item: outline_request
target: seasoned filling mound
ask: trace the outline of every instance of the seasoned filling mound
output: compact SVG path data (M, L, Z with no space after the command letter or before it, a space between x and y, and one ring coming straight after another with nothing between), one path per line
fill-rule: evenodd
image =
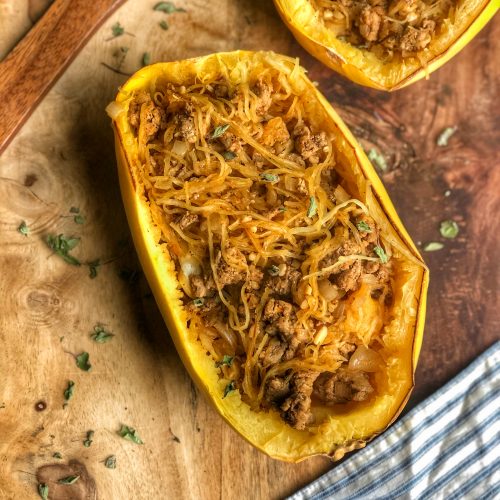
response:
M315 415L316 408L362 403L377 394L377 374L384 371L382 330L391 318L394 265L398 261L366 204L352 196L339 167L343 160L336 150L333 130L319 129L308 113L308 101L277 68L270 67L250 77L248 83L233 84L221 73L201 82L196 80L185 86L159 81L152 93L136 92L129 103L128 121L138 140L140 161L145 190L155 225L161 230L161 239L175 263L189 334L200 343L217 366L226 387L219 397L230 397L234 390L256 411L278 411L284 421L298 430L321 423Z
M371 50L384 59L391 60L396 54L405 57L414 56L428 47L434 37L439 31L442 21L453 16L458 0L311 0L316 4L326 25L334 31L338 37L358 47Z

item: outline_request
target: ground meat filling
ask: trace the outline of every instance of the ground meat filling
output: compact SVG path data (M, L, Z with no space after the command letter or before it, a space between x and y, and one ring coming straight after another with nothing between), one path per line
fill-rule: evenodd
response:
M365 401L375 393L369 373L348 369L349 359L360 344L354 333L343 330L351 299L368 285L366 300L373 301L383 311L392 301L392 262L379 259L383 244L377 224L360 202L345 204L345 183L336 168L331 136L307 121L305 110L294 116L293 108L301 105L292 97L285 99L282 85L269 73L261 74L245 88L230 85L223 78L203 87L198 81L192 94L184 87L168 84L152 97L144 92L137 93L129 105L128 120L140 144L147 145L144 161L155 222L161 230L161 241L170 250L182 290L182 301L189 318L188 324L225 379L230 381L225 396L237 389L244 400L260 411L274 411L291 427L302 430L316 424L314 407ZM215 98L217 114L231 104L233 110L244 109L259 123L249 140L232 124L236 111L222 119L205 114ZM363 11L364 35L375 40L383 27L382 17L387 5L383 2ZM319 215L317 203L321 198L323 211L338 214L319 231L300 233L313 227ZM276 157L289 163L276 174ZM281 89L280 99L272 100L277 89ZM225 171L225 184L218 176Z
M428 47L444 19L451 17L453 10L458 5L458 0L313 0L320 11L326 24L337 32L339 37L359 47L372 50L377 54L390 59L396 54L407 57L417 54Z
M367 374L360 371L353 371L346 369L340 369L333 373L324 372L315 380L314 387L314 396L324 403L330 405L352 401L360 402L367 400L374 391Z

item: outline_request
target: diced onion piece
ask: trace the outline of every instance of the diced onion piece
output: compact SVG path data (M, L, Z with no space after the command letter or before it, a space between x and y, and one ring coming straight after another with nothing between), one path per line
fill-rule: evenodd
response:
M223 340L230 346L232 350L231 352L235 352L237 347L237 339L235 333L229 329L227 325L220 321L217 321L213 326L217 331L220 335Z
M121 113L125 111L125 106L124 108L123 104L113 101L108 104L106 108L105 107L106 112L111 119L116 120Z
M188 152L188 144L185 142L176 140L173 146L171 151L175 154L182 157Z
M375 351L371 349L364 346L359 346L356 350L351 357L349 361L348 368L352 370L357 370L367 372L374 372L378 371L382 368L384 364L382 359L380 355Z
M329 301L340 298L340 293L338 287L330 282L328 279L323 279L318 282L318 289L323 298L327 301Z
M334 191L334 195L337 202L339 203L343 203L351 199L351 196L339 185L338 184Z
M192 275L197 275L201 274L201 267L197 260L191 255L187 255L179 258L181 269L184 275L189 278Z
M313 341L315 345L321 345L324 341L327 335L328 331L327 327L324 324L317 332L314 337Z

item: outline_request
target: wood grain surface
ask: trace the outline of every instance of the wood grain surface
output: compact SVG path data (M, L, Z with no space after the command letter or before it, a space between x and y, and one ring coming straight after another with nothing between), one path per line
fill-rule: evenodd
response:
M91 35L97 28L124 0L94 0L90 3L86 0L56 0L50 7L42 18L0 64L0 117L0 155L41 100ZM38 12L34 12L33 17L37 17Z
M417 242L441 241L446 245L441 251L424 254L432 272L426 332L411 407L438 388L500 336L499 266L500 202L500 68L498 64L500 23L494 19L461 54L429 78L395 94L385 94L352 85L305 54L281 23L268 0L179 0L174 3L188 11L169 15L152 11L155 1L130 0L103 25L57 83L0 158L0 467L0 499L36 499L38 482L49 483L49 499L281 499L335 465L321 457L295 465L276 462L259 453L232 431L196 390L180 362L137 263L119 196L110 123L103 110L126 76L140 67L145 51L154 61L171 60L234 49L271 49L298 57L367 149L376 148L387 157L388 169L380 174L409 231ZM48 2L44 1L0 0L0 54L5 55ZM42 238L58 233L82 237L74 253L81 261L102 260L96 279L90 279L87 266L71 266L49 251ZM439 234L439 222L446 219L456 219L461 230L457 239L445 241ZM98 323L116 335L107 344L97 344L89 336ZM134 427L145 444L138 445L117 435L122 423ZM459 127L446 148L436 146L436 137L447 126ZM90 353L91 372L82 371L75 365L75 356L84 351ZM73 486L57 485L57 479L73 474L82 476ZM74 395L65 408L63 394L70 380L75 381ZM111 40L111 26L119 21L127 33ZM69 212L71 206L78 207L86 222L77 225ZM116 469L105 468L104 462L109 455L116 455ZM30 229L27 237L16 230L24 220ZM90 447L83 446L89 429L95 432ZM168 31L158 26L165 19Z

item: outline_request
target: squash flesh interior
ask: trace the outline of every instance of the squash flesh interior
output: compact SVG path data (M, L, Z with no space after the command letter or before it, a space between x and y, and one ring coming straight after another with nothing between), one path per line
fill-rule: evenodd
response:
M313 42L323 46L329 51L339 57L343 64L352 65L374 82L386 88L391 88L421 68L426 68L433 60L446 52L460 36L464 33L490 2L486 0L461 0L450 2L450 9L440 1L425 4L431 6L443 7L441 12L430 11L429 18L435 24L432 30L426 24L426 44L415 41L424 34L410 33L415 29L411 23L418 23L419 19L414 19L414 11L407 14L404 9L423 2L394 0L389 2L372 2L354 1L350 2L314 0L277 0L278 4L289 19L293 28ZM401 38L394 44L375 43L360 35L359 25L372 26L372 22L365 21L359 22L361 9L352 9L361 6L373 8L384 6L383 10L396 9L401 15L394 14L389 16L386 22L401 26L401 35L414 40L413 46L419 46L421 50L397 50L399 44L400 49ZM324 10L326 6L336 6L343 3L351 7L338 9L345 14L343 18L338 18L336 22L327 15L327 20L323 14L332 8ZM384 42L390 42L391 33L385 33ZM383 21L378 32L383 35ZM426 19L421 19L421 29ZM366 29L365 34L370 32L374 30Z
M217 407L245 437L271 454L282 457L288 447L304 453L329 452L340 444L369 437L389 423L412 387L412 345L423 265L415 259L388 224L367 182L351 164L354 159L342 135L318 101L315 90L295 61L273 55L255 54L227 62L220 59L164 65L170 71L153 71L150 79L138 78L123 89L117 100L127 107L117 120L128 146L126 151L134 179L141 188L156 232L155 241L175 267L177 288L172 308L189 356L196 361ZM282 317L300 326L300 343L288 360L283 352L272 364L265 356L273 339L275 348L289 347L298 330L283 331ZM276 294L276 281L292 269L300 275L287 292ZM270 381L278 379L288 385L288 392L277 401L268 398ZM291 304L292 313L265 317L269 301ZM298 398L313 406L305 412L290 412ZM311 144L297 146L304 135L321 146L310 154ZM362 417L368 408L374 419L368 424ZM357 246L356 251L338 251L346 245ZM250 281L258 272L259 289ZM250 305L248 296L257 296L257 303ZM347 279L355 266L356 279ZM289 243L302 238L302 246ZM298 384L306 380L307 391ZM384 280L375 275L383 270ZM216 309L215 318L206 319Z

